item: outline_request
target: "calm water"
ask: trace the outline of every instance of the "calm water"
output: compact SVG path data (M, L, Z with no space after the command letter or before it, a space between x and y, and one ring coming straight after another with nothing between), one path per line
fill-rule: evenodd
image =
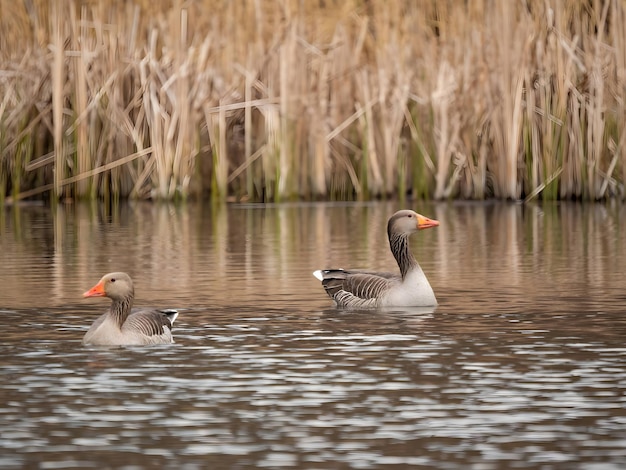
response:
M23 207L0 211L0 311L3 321L0 379L0 468L342 469L405 468L470 469L626 469L626 291L626 208L607 206L557 205L545 207L502 204L425 204L410 207L441 221L441 226L415 235L412 246L441 302L435 311L413 309L373 312L336 311L310 271L325 267L395 268L386 240L385 219L400 206L392 202L367 205L318 205L178 207L143 204L124 206L110 215L97 206ZM166 347L101 349L82 346L80 340L92 321L108 307L107 299L82 299L81 295L107 271L127 270L136 281L136 304L183 309L175 329L177 344Z

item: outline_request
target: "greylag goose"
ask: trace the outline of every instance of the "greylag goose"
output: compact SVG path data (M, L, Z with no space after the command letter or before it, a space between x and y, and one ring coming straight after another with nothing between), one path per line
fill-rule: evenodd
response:
M172 328L174 322L178 315L176 310L132 309L134 294L134 288L132 280L128 274L120 272L105 274L94 287L83 294L83 297L109 297L112 301L111 308L94 322L83 338L83 344L90 345L104 345L109 346L162 344L173 343Z
M400 269L400 274L354 270L333 269L317 270L312 274L321 281L327 293L336 303L338 307L349 308L401 307L416 306L436 306L437 302L433 291L424 273L409 248L409 236L419 230L438 226L440 222L428 218L411 210L401 210L392 215L388 222L387 229L391 252L396 260Z

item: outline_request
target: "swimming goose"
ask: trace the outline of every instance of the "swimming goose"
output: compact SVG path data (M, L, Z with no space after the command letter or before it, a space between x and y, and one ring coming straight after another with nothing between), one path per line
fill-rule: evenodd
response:
M111 308L94 322L83 338L83 344L94 345L141 345L173 343L172 326L178 315L177 310L135 309L131 310L134 297L134 288L132 280L128 274L120 272L105 274L99 282L88 291L84 293L82 297L109 297L112 301Z
M392 215L388 222L387 229L390 247L400 269L400 274L354 270L332 269L314 271L313 275L320 280L327 293L336 303L338 307L349 308L399 307L412 306L436 306L437 302L431 286L409 247L409 236L419 230L438 226L440 222L428 218L411 210L401 210Z

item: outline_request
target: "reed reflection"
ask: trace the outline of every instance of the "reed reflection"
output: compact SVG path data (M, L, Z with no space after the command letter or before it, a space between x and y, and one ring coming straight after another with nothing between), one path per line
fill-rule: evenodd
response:
M0 273L3 288L0 299L3 306L19 307L76 304L85 288L106 272L122 270L136 277L138 296L188 306L272 305L289 300L310 301L325 309L330 303L310 272L321 267L340 266L393 271L397 268L388 247L385 223L398 206L395 202L373 204L181 205L138 203L120 205L115 212L106 214L99 205L58 205L53 211L43 207L5 207L0 240L0 263L5 267ZM517 304L557 295L571 295L582 302L618 288L619 279L615 274L625 262L626 236L623 228L624 208L599 205L559 204L545 206L494 203L436 204L407 204L441 221L437 230L421 232L411 246L443 306L464 296L490 298Z

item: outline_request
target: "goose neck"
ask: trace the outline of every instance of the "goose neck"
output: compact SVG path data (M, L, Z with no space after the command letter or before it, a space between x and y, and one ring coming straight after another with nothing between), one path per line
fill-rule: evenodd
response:
M418 264L409 247L409 236L401 234L392 234L389 238L390 246L392 253L398 264L403 280L407 273Z
M123 299L119 300L114 300L112 304L110 309L110 313L114 319L117 325L121 328L124 323L128 317L131 311L133 300L133 296L128 296Z

